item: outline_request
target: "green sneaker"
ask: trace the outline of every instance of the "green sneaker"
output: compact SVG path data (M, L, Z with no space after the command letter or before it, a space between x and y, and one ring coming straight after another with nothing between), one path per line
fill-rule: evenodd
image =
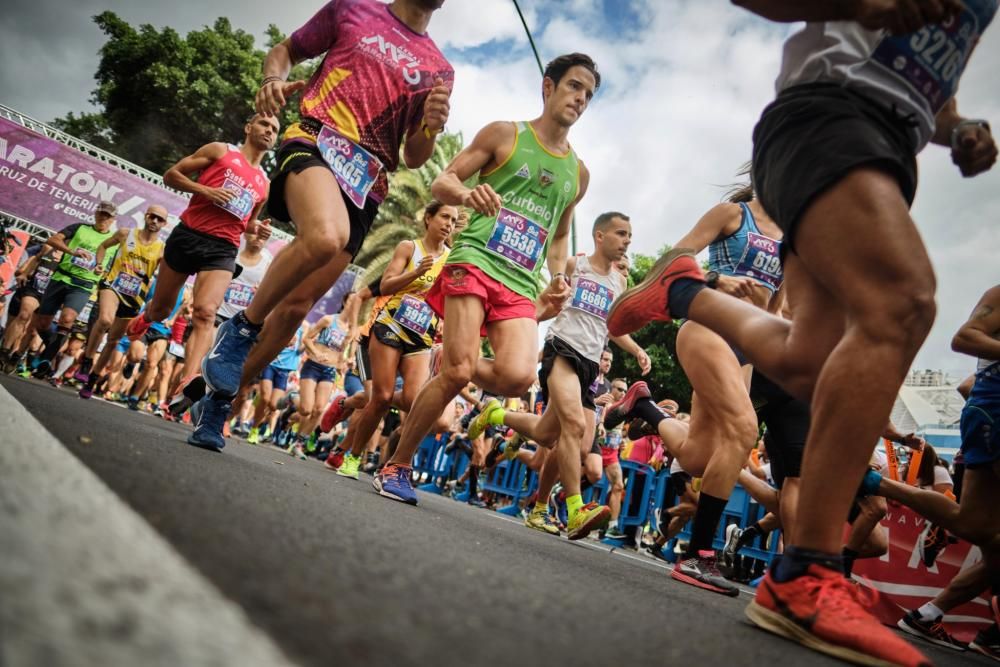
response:
M505 445L503 452L503 456L505 460L510 461L514 460L523 442L523 438L519 434L515 433L513 438Z
M525 526L548 534L557 536L561 534L559 527L549 514L548 511L531 511L525 519Z
M570 519L568 527L568 539L577 540L584 538L592 531L606 528L610 520L611 512L610 507L591 502L585 505Z
M349 454L345 455L341 467L335 472L339 476L345 477L356 480L359 479L359 470L362 459Z
M491 399L481 412L472 421L469 426L467 434L470 440L475 440L491 425L502 425L505 414L502 404L498 399Z
M257 445L260 441L260 428L256 426L251 428L246 438L247 442L252 445Z

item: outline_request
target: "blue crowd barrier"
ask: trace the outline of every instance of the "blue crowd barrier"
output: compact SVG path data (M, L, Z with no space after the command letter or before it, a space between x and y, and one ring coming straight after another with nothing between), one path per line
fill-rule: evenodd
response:
M538 475L516 459L512 461L502 461L495 466L486 481L480 488L485 491L510 499L510 504L496 510L500 513L516 517L520 512L520 501L532 494L537 486Z

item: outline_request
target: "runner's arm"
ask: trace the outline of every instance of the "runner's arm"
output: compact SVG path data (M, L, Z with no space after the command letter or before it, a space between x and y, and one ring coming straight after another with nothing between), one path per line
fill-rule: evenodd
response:
M702 251L716 240L734 233L739 227L742 216L742 209L738 204L728 203L722 203L715 206L702 216L692 229L673 246L677 248L689 248L696 254Z
M65 230L50 237L46 241L46 245L51 248L73 256L78 256L76 252L70 249L67 243L66 236L64 235ZM76 227L73 227L73 233L75 233ZM79 250L86 251L82 249L76 249Z
M957 332L952 341L952 349L957 352L984 359L995 360L1000 360L1000 341L996 337L1000 329L1000 284L988 289L977 304L971 317Z
M35 255L31 257L19 268L15 272L15 278L25 278L33 274L44 257L50 253L54 248L44 243L41 249Z
M438 201L448 205L469 207L486 216L496 216L502 203L499 197L488 184L482 183L472 188L467 187L464 182L487 169L503 163L512 152L515 139L515 129L513 123L498 121L489 124L477 133L471 144L464 148L434 181L431 188L432 194Z
M777 22L797 22L856 21L868 29L888 29L895 33L907 33L915 31L926 24L942 22L948 17L957 15L962 9L961 0L942 0L936 3L920 3L914 7L906 3L897 3L893 6L886 7L884 2L873 2L869 0L812 0L805 2L798 0L732 0L733 4L744 8L764 18Z
M95 254L96 272L100 274L104 272L104 268L103 264L106 251L111 247L120 245L128 234L128 230L121 229L114 234L99 245Z
M311 358L317 358L318 352L314 345L315 339L322 330L332 322L332 316L325 315L309 328L302 339L302 346L308 353Z
M415 249L415 241L405 241L398 244L390 261L384 272L380 285L381 292L386 295L394 294L399 290L407 286L414 280L427 271L419 267L407 272L403 271L409 261L412 257Z
M550 298L551 294L551 284L542 291L536 302L536 320L540 322L555 318L561 311L563 306L564 300L554 300ZM569 276L573 275L576 265L576 257L571 257L566 261L563 273L567 284L569 283Z
M224 156L227 150L226 144L219 142L214 142L202 146L194 153L183 158L168 169L163 176L164 184L175 189L190 193L205 196L215 201L217 196L212 195L218 191L229 192L219 188L209 188L192 179L189 175L199 173ZM234 193L229 193L231 199Z
M569 256L569 240L576 206L586 194L589 184L590 174L584 163L579 161L579 190L576 198L564 211L549 246L546 262L549 273L553 276L559 272L567 263ZM569 279L566 277L567 285Z
M646 351L627 334L622 336L610 337L610 340L623 350L635 358L640 367L641 374L644 376L648 374L651 369L651 361Z

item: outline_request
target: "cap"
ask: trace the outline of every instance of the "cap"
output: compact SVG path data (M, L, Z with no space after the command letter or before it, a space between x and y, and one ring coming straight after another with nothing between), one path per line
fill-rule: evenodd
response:
M117 216L117 209L116 205L112 202L108 201L101 201L97 207L96 212L101 212L106 213L112 216Z

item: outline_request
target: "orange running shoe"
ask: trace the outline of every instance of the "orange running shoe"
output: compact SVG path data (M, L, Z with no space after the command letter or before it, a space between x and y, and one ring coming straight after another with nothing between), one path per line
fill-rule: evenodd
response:
M704 276L691 249L683 248L674 248L660 258L640 284L623 292L621 296L613 302L607 318L607 324L610 335L619 336L631 333L654 321L663 321L668 322L672 320L668 307L668 295L670 287L677 279L688 278L704 282Z
M345 410L344 403L348 397L343 393L339 393L334 396L332 400L325 410L320 421L320 428L323 433L328 433L339 423L345 418Z
M756 597L744 611L754 624L768 631L793 640L814 650L860 665L919 667L932 665L931 661L907 642L899 637L866 610L875 600L863 600L863 593L853 586L838 572L815 564L809 566L808 573L784 583L776 582L769 571L758 587Z

